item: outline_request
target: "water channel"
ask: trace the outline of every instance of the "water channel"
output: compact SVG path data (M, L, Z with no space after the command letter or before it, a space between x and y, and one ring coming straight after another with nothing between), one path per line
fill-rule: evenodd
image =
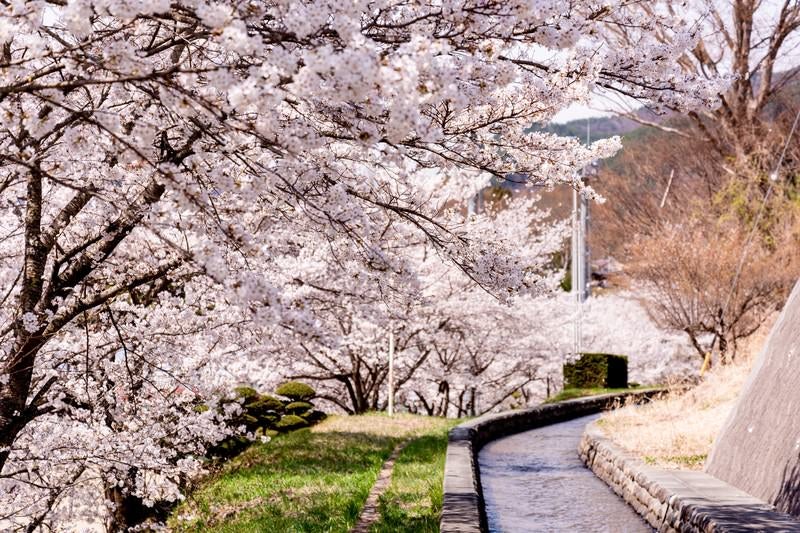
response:
M641 517L583 464L578 455L577 448L585 426L599 415L593 415L513 435L488 443L479 453L480 473L490 531L507 533L542 532L636 533L654 531Z

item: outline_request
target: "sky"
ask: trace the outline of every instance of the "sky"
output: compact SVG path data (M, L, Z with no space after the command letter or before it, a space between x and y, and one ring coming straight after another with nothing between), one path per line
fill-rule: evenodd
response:
M574 104L559 112L552 121L559 124L577 120L611 115L612 113L601 108L600 106L594 107L583 104Z
M591 94L588 102L576 103L569 106L557 114L552 121L559 124L571 121L633 112L641 107L641 102L636 100L611 91L599 89L595 89Z

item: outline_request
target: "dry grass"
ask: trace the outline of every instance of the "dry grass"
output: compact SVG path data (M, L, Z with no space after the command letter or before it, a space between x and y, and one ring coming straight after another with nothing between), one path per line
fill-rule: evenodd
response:
M772 325L769 320L741 351L738 361L734 365L719 366L709 373L701 383L689 391L672 393L662 398L640 406L630 405L604 414L598 424L611 439L625 449L638 455L647 463L666 468L702 469L713 443L726 420Z
M368 413L360 416L347 416L333 415L311 429L312 432L327 433L331 432L367 434L382 437L389 437L401 439L420 436L434 432L439 429L452 427L452 422L446 419L435 417L424 417L403 413L399 413L391 417L383 413Z

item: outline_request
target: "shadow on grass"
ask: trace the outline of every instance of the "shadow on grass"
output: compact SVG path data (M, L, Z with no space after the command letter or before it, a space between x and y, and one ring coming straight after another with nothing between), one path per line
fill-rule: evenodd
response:
M439 531L439 519L438 515L415 516L396 506L382 506L380 510L383 519L370 529L370 533L395 533L399 532L410 533L435 533Z
M390 489L381 497L379 506L380 520L371 527L371 533L407 532L430 533L438 531L442 507L444 463L447 445L447 431L442 431L437 434L424 436L414 440L406 446L395 464Z
M354 433L300 431L277 437L269 443L253 445L227 464L216 474L208 478L174 514L168 525L179 531L250 532L254 531L307 532L346 532L353 526L381 466L397 443L397 439Z
M403 451L397 461L398 464L419 463L430 463L435 461L441 457L442 451L446 449L447 437L445 433L441 435L430 435L418 438L409 443Z

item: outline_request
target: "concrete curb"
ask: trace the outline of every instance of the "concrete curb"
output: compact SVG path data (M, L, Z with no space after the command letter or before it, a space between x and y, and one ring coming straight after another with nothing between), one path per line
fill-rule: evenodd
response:
M650 389L616 394L595 396L482 416L461 424L452 429L449 434L444 477L444 495L440 531L444 533L479 533L488 531L477 459L478 452L487 442L516 433L596 413L618 405L627 400L639 401L663 393L664 389Z
M580 443L579 452L582 459L592 471L638 512L657 531L667 533L677 532L696 533L704 532L725 533L738 533L758 531L783 532L800 532L800 522L789 515L776 511L774 507L732 486L705 472L689 471L671 471L647 466L631 454L621 449L605 436L599 428L592 424L586 429Z

